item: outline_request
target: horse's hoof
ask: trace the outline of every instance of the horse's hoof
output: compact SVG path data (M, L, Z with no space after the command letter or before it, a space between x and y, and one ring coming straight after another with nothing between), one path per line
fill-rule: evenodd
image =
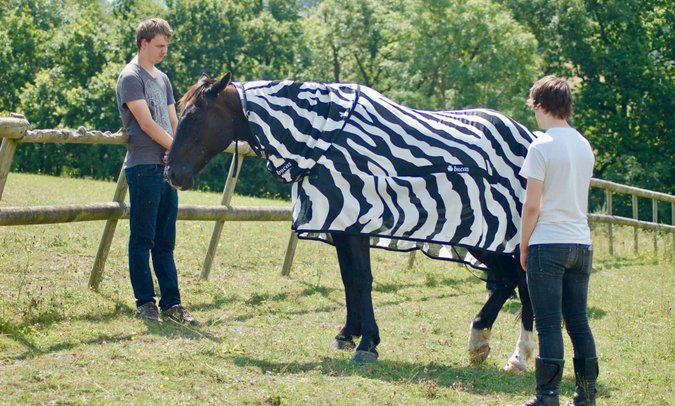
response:
M469 350L469 361L473 364L483 363L488 356L491 350L489 343L491 335L491 330L487 328L481 329L473 328L473 323L471 324L470 335L468 344Z
M526 362L523 362L518 359L513 359L513 358L508 360L507 364L504 366L503 370L509 372L525 372L529 370L528 366Z
M486 360L491 350L489 345L485 344L478 348L469 351L469 359L472 364L476 364L481 363Z
M376 362L378 358L378 354L376 353L366 351L362 351L358 350L355 354L352 359L353 362L361 364L371 364Z
M353 350L356 346L354 341L352 340L347 340L335 339L332 344L332 347L339 350Z

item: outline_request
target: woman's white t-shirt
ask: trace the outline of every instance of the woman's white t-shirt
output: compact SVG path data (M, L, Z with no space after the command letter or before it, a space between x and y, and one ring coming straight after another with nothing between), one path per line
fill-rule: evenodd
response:
M588 198L589 187L594 165L594 155L588 141L576 129L564 127L550 128L546 133L542 133L530 146L524 163L519 173L524 177L543 181L543 192L539 217L529 241L529 245L562 243L591 244L590 231L587 220Z

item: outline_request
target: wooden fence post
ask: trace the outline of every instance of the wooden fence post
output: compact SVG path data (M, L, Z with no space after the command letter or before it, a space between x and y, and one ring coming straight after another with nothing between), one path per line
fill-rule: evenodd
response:
M415 258L417 250L414 250L410 252L407 265L407 269L410 270L413 268L415 260Z
M633 194L632 197L633 219L636 220L638 219L638 198L636 194ZM639 253L638 244L638 227L634 227L634 253L637 254Z
M0 146L0 200L1 200L9 173L11 166L12 161L17 145L17 141L13 139L5 138L0 140L2 142Z
M657 223L658 223L658 203L656 199L652 199L652 222ZM658 259L658 231L654 229L654 254L657 259Z
M98 291L107 259L118 221L118 219L109 219L106 222L92 270L90 274L89 287L95 291ZM125 176L124 165L122 165L113 198L113 202L124 202L128 187Z
M608 225L609 250L610 257L614 255L614 245L613 230L613 226L611 222ZM609 216L612 216L612 192L608 189L606 189L607 211Z
M289 276L297 246L298 240L297 234L291 230L291 235L290 235L285 256L284 261L282 268L282 276Z
M18 142L25 134L30 127L28 122L23 115L12 113L9 118L3 118L0 122L0 135L2 135L0 150L0 201L2 197L11 166L12 161Z
M230 204L234 191L238 177L238 173L235 174L235 168L240 168L236 171L240 173L244 157L245 156L237 154L233 156L226 180L221 201L221 205L226 206ZM204 261L200 276L202 280L208 280L210 272L218 245L224 224L224 221L216 221Z

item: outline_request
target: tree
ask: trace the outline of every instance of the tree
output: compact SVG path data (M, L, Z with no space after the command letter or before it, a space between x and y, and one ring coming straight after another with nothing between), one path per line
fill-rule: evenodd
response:
M6 0L0 8L0 86L3 90L0 94L0 111L18 111L19 96L24 84L31 82L40 68L48 63L48 58L44 51L43 44L48 43L53 33L62 22L64 6L63 1L39 0L32 1L14 0Z
M672 38L675 10L668 0L431 0L234 0L225 2L218 0L5 0L0 13L0 112L22 111L36 128L85 127L115 131L120 127L115 98L115 83L120 70L136 54L135 29L143 18L155 16L166 18L175 30L170 53L160 68L171 77L176 100L205 72L215 77L231 70L237 80L278 79L355 82L371 86L399 102L415 108L444 109L473 106L494 107L534 127L534 119L523 103L534 79L549 72L570 79L575 96L574 124L589 138L597 154L596 177L673 193L673 171L675 166L673 106L675 57ZM13 168L55 174L88 175L107 178L116 176L124 152L122 147L35 144L19 146ZM237 190L247 193L289 196L289 187L272 181L261 160L247 160ZM228 157L222 154L206 169L200 187L220 190Z
M409 18L399 35L399 39L410 46L399 46L398 66L407 91L400 96L409 103L420 107L444 109L473 106L489 107L505 111L524 121L531 121L531 115L525 108L524 102L526 91L539 73L540 60L536 52L537 42L532 34L512 18L510 12L503 7L486 0L416 0L406 2L406 6L401 12Z
M366 0L358 2L343 0L327 0L318 3L310 12L303 22L304 30L304 42L308 48L303 61L306 68L302 75L304 80L342 82L355 82L376 88L381 91L388 91L388 64L392 55L392 49L398 41L395 36L397 21L393 19L399 16L394 13L400 2L388 0L382 1Z
M256 79L280 79L293 76L297 70L296 55L300 38L298 3L293 1L273 0L264 1L242 0L224 3L216 0L188 0L184 1L168 1L167 18L174 30L172 49L163 67L172 80L177 95L183 94L204 72L215 78L230 70L236 79L242 81ZM239 193L273 196L290 197L290 188L275 181L268 174L261 160L248 160L241 172L238 189ZM212 190L221 190L230 158L221 153L202 172L197 187Z
M673 144L675 137L675 97L675 55L673 51L672 30L675 25L675 12L670 1L662 0L564 0L553 3L541 0L505 0L518 20L534 29L545 61L544 71L566 77L575 85L575 111L573 122L591 142L596 154L595 177L674 194L675 151ZM630 216L630 202L620 205L614 204L620 214Z
M99 84L101 72L107 66L113 42L108 28L114 25L103 3L95 0L67 1L60 11L59 24L39 48L42 62L33 77L23 85L19 95L18 110L24 113L33 126L40 128L76 128L81 126L100 129L115 129L119 127L119 118L112 119L117 115L114 94L114 81L110 88ZM118 148L107 146L89 146L46 144L19 145L15 156L14 167L22 171L38 171L56 175L63 174L108 178L117 176L123 157ZM111 152L116 159L109 159ZM113 169L110 161L116 161Z

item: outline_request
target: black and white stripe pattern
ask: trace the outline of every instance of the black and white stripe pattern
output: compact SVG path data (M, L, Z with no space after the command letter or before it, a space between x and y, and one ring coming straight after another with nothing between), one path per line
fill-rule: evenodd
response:
M284 182L293 182L293 228L300 238L329 240L328 232L344 232L371 236L372 246L402 251L420 249L432 257L472 262L459 247L473 247L500 253L513 253L519 241L520 214L526 181L517 174L534 136L525 127L497 111L482 109L431 112L412 109L397 104L370 88L351 84L333 84L257 81L237 84L250 125L258 144L254 146L268 161L268 168Z

